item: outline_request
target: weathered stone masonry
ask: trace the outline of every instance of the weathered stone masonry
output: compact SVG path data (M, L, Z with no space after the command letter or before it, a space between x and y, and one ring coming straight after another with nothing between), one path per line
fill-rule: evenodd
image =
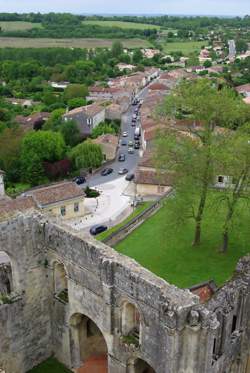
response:
M119 254L112 249L97 241L85 238L78 233L55 225L38 215L28 216L20 215L0 224L0 250L8 254L11 259L14 303L0 305L0 367L8 373L24 373L54 353L58 359L71 368L79 367L88 344L87 333L80 329L91 319L101 332L107 345L108 355L109 373L142 373L136 362L144 361L157 373L246 373L250 349L250 257L244 258L239 262L233 279L217 292L207 304L201 305L198 298L187 290L178 289L149 272L133 260ZM122 337L130 330L138 336L138 343L129 343Z

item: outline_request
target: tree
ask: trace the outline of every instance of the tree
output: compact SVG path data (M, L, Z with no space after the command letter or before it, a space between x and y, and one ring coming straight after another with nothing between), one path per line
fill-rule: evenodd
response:
M217 128L222 126L227 127L234 127L236 122L241 123L245 118L245 114L244 107L240 99L235 95L234 91L224 87L219 89L208 80L204 79L194 82L184 82L179 85L172 94L167 98L161 114L166 116L167 120L174 123L180 112L190 123L187 128L187 132L189 139L180 137L178 132L169 137L169 131L167 131L167 135L161 134L157 151L158 167L175 171L177 175L178 184L177 193L186 193L187 187L196 194L195 202L191 203L191 216L195 222L195 232L193 244L199 245L201 238L201 231L208 191L214 176L213 171L214 156L217 136Z
M49 118L43 127L44 130L49 130L56 131L61 128L62 122L62 117L65 112L65 109L55 109L51 114Z
M240 200L245 204L247 211L250 197L250 125L246 125L236 131L233 131L229 134L227 134L227 139L222 139L217 156L217 167L218 173L221 172L227 177L231 177L232 185L227 185L220 195L220 201L225 204L226 212L223 225L221 250L224 254L228 250L229 238L229 234L232 223L236 215Z
M136 49L133 53L133 63L137 63L135 64L141 63L143 59L143 55L140 49Z
M64 96L65 101L67 102L71 99L77 98L81 98L85 99L88 94L88 90L86 86L82 84L71 84L65 89Z
M85 106L86 104L86 100L83 98L75 98L68 100L68 105L70 110L71 110L78 107Z
M208 68L212 66L212 62L210 60L206 60L203 65L205 68Z
M28 182L34 185L40 184L43 180L45 175L43 165L44 161L54 162L62 159L65 153L65 145L64 140L61 134L50 131L40 131L36 132L30 132L25 135L22 142L21 149L21 159L23 174L23 179Z
M79 143L80 139L80 132L76 122L72 120L71 121L63 122L60 127L60 131L63 137L66 144L67 145L71 147L72 147Z
M118 58L119 56L123 54L123 46L121 42L119 41L114 41L112 45L111 52L111 53L114 58Z
M110 124L104 123L100 123L99 125L92 130L92 134L91 137L95 139L96 138L101 135L106 134L114 134L115 136L116 132L115 130Z
M96 144L93 144L90 140L86 140L86 141L79 144L71 150L70 155L69 153L70 158L73 162L76 169L84 168L86 169L93 168L97 168L101 166L103 160L103 156L102 151L100 146Z

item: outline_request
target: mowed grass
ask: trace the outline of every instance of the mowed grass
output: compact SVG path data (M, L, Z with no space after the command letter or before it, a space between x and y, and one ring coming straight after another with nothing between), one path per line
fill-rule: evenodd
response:
M92 25L110 27L116 27L126 29L138 29L142 30L149 29L160 29L161 27L157 25L146 24L142 23L129 22L117 21L100 21L96 20L90 21L92 20L88 21L82 21L83 25L85 24Z
M180 51L184 54L187 55L191 53L196 51L200 51L201 47L207 45L207 41L196 41L192 42L189 41L185 42L178 42L168 43L162 44L164 52L167 53L178 51Z
M39 365L28 372L26 373L72 373L72 371L68 369L63 365L53 358L49 358L49 359Z
M60 39L44 38L34 38L4 37L0 37L0 48L10 47L11 48L54 48L58 47L73 48L111 48L114 41L117 40L121 41L125 48L144 48L152 46L147 40L137 39L107 39L85 38Z
M11 21L7 22L3 21L0 21L0 26L3 31L23 31L28 30L34 28L40 28L43 26L39 23L35 23L18 21Z
M212 279L219 285L221 285L232 276L234 269L239 258L250 252L249 208L239 209L239 219L235 220L230 237L230 242L228 254L220 254L219 249L221 242L222 219L224 214L224 208L218 208L214 195L210 200L208 206L208 213L202 228L202 244L198 247L193 247L192 244L194 232L194 225L192 221L182 224L177 224L173 212L176 206L174 200L169 199L160 210L137 229L130 234L126 239L117 245L116 250L135 259L143 266L162 278L171 283L183 288L190 287L201 282Z

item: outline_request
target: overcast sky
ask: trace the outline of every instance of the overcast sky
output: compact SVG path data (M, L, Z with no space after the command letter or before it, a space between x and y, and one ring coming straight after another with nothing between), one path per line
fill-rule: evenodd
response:
M132 14L188 14L194 15L198 14L215 15L241 15L250 14L250 0L152 0L128 0L124 1L120 0L39 0L0 0L0 12L38 12L36 11L47 12L51 11L58 12L85 13L95 14L99 13Z

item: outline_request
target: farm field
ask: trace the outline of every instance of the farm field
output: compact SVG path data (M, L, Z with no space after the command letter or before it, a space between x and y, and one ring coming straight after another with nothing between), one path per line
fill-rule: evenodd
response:
M43 26L39 23L24 22L18 21L10 21L8 22L0 21L0 26L3 31L23 31L28 30L34 28L40 28Z
M84 21L81 23L85 24L101 26L110 27L116 27L126 29L138 29L142 30L147 29L158 29L162 28L160 26L147 24L130 22L116 21L100 21L96 20L98 21Z
M117 251L134 259L146 268L170 283L183 288L190 287L204 281L213 279L217 285L221 285L233 275L234 270L239 258L250 252L249 245L249 214L246 208L239 204L237 213L238 219L234 222L232 231L229 240L229 249L227 254L220 254L219 249L222 239L221 234L223 222L224 210L222 206L218 207L216 200L216 195L209 197L208 205L208 211L202 227L202 241L199 247L193 247L192 244L194 232L194 222L190 220L185 223L178 224L174 217L174 213L176 206L173 199L167 199L163 207L154 215L147 220L127 237L115 247Z
M178 42L168 43L162 44L164 52L167 53L178 51L180 51L184 54L186 54L186 55L196 51L200 51L201 47L207 45L207 41L195 41L191 42Z
M76 48L111 48L112 44L116 39L106 39L84 38L63 39L41 38L30 38L8 37L0 37L0 48L10 47L15 48L51 48L55 47ZM150 43L146 40L136 39L118 39L123 43L124 47L129 48L141 48L150 47Z

